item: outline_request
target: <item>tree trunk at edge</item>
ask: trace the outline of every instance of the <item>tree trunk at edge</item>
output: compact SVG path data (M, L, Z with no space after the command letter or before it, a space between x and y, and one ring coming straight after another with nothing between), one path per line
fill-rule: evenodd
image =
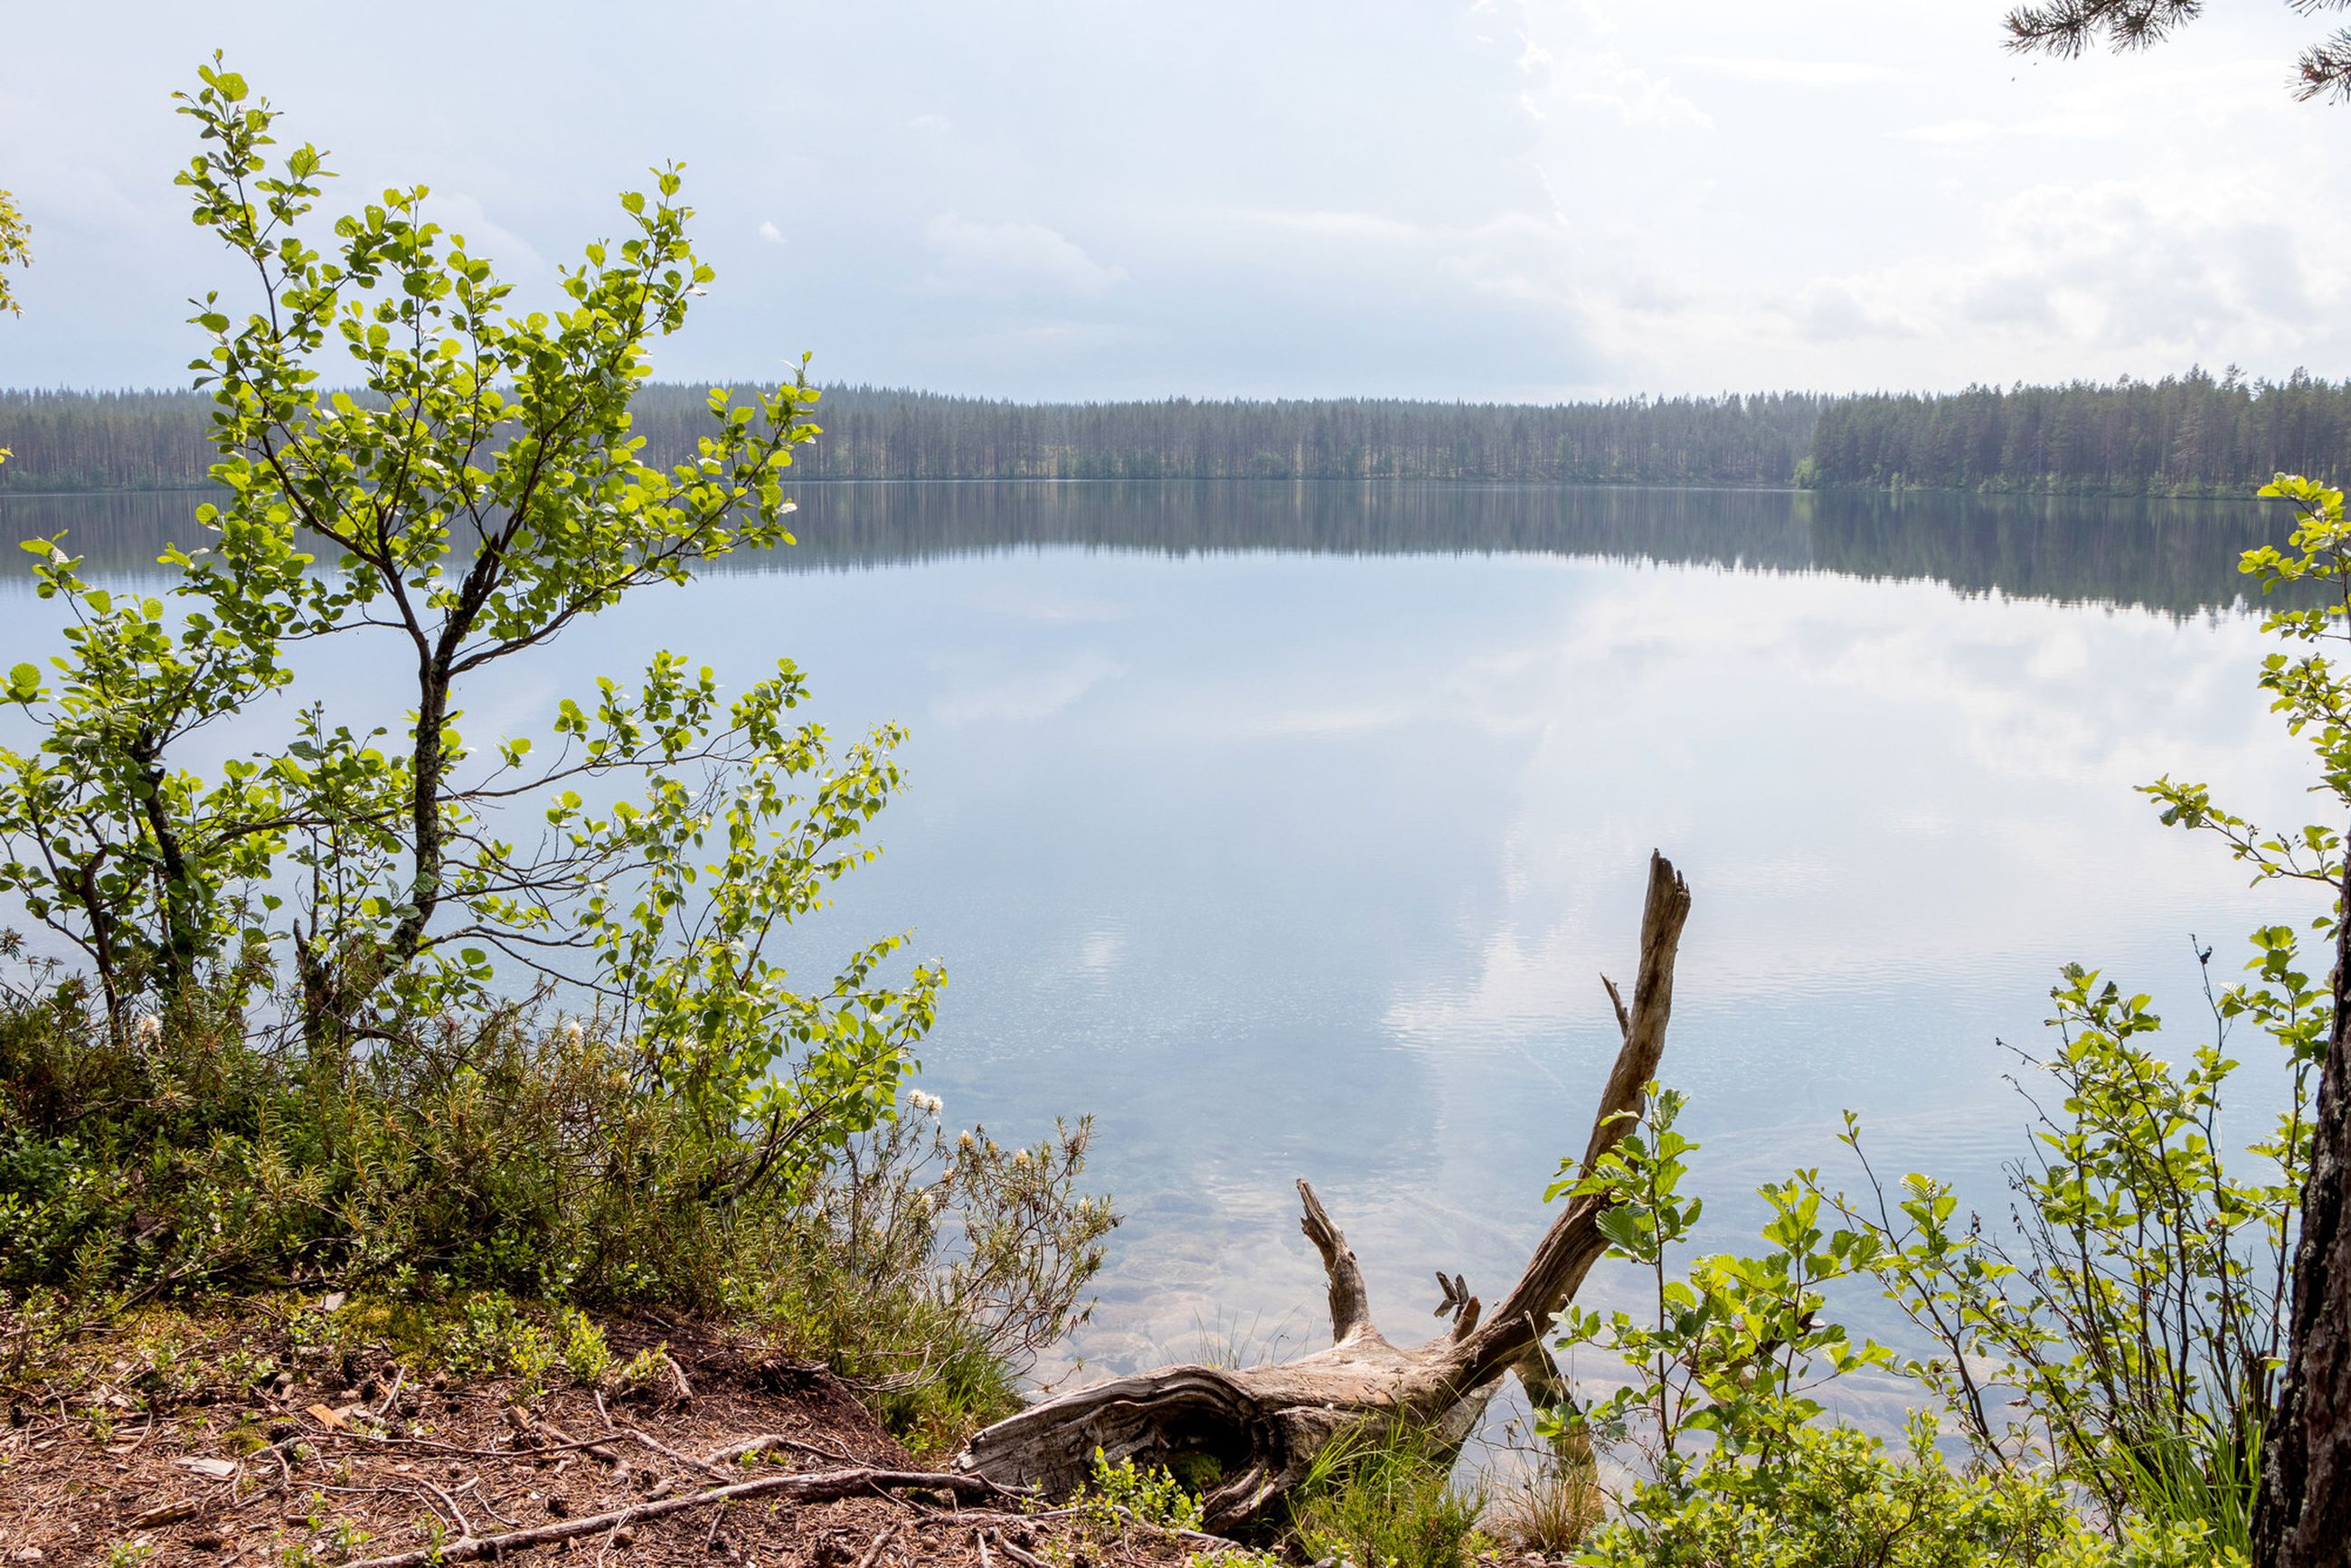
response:
M2294 1265L2286 1364L2276 1419L2264 1442L2262 1483L2253 1519L2253 1560L2259 1568L2344 1568L2351 1563L2351 1216L2346 1213L2346 1187L2351 1187L2351 865L2347 865L2344 904L2339 913L2331 1037L2317 1092L2312 1156L2303 1197L2300 1235Z

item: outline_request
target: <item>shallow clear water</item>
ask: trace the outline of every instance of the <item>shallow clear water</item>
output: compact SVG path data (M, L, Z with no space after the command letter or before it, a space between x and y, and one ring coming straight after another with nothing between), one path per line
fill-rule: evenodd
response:
M2132 787L2166 772L2200 779L2263 821L2301 820L2304 766L2252 686L2262 643L2233 569L2238 551L2285 529L2253 505L2180 507L1703 492L1292 486L817 486L803 495L802 547L641 599L471 703L470 733L538 728L560 697L671 646L750 678L782 653L805 666L836 729L904 720L914 786L881 824L888 853L803 940L813 962L875 932L912 925L953 977L925 1075L956 1117L1025 1139L1062 1112L1098 1115L1097 1177L1125 1216L1081 1354L1113 1371L1192 1354L1210 1339L1315 1341L1320 1273L1294 1220L1293 1177L1311 1177L1364 1260L1382 1326L1406 1338L1435 1327L1433 1269L1499 1291L1543 1223L1541 1186L1583 1137L1614 1031L1598 973L1629 978L1646 852L1662 847L1695 891L1664 1074L1689 1090L1715 1243L1732 1245L1755 1218L1752 1186L1803 1165L1852 1173L1834 1137L1846 1107L1863 1113L1884 1168L1941 1170L2000 1211L1999 1163L2026 1147L2006 1041L2036 1046L2056 966L2076 958L2152 992L2190 1036L2204 1015L2189 935L2218 940L2224 978L2252 924L2308 913L2252 892L2217 849L2161 827ZM0 497L0 536L69 529L99 574L138 580L195 497ZM387 723L402 705L364 655L324 673L338 718ZM14 578L0 592L7 663L44 647L54 616Z

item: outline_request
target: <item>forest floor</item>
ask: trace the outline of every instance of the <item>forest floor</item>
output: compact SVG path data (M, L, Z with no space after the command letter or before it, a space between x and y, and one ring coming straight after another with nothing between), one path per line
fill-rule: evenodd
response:
M684 1324L624 1321L604 1324L614 1354L659 1370L613 1388L552 1379L413 1375L386 1343L319 1333L315 1305L144 1315L27 1354L28 1330L0 1318L0 1383L8 1421L0 1430L0 1568L194 1563L293 1568L468 1561L728 1565L732 1568L896 1568L935 1563L988 1568L1155 1568L1184 1563L1215 1545L1092 1512L1036 1511L965 1478L928 1475L831 1374Z

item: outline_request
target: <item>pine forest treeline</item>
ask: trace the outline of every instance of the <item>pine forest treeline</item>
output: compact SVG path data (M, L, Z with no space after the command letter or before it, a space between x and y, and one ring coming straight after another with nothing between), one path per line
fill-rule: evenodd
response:
M1827 402L1815 431L1809 478L1826 486L2044 491L2085 494L2192 496L2243 493L2283 471L2323 477L2344 476L2351 455L2351 382L2327 382L2298 371L2281 383L2247 380L2233 370L2219 378L2200 370L2153 382L2074 383L2062 387L1975 388L1945 396L1866 394Z
M2277 383L2195 371L2157 382L1971 389L1953 394L1755 394L1544 405L1358 400L1190 401L1037 404L866 387L830 388L817 409L824 437L802 452L795 475L802 479L1393 480L1963 489L2124 496L2245 494L2280 470L2325 476L2351 473L2351 385L2296 374ZM209 398L192 392L0 392L0 444L16 454L0 471L0 488L22 493L178 488L201 484L208 461ZM656 462L686 455L708 418L702 387L656 384L641 395L635 426Z
M1823 399L1802 394L1651 400L1549 406L1448 403L1364 400L1029 404L862 386L827 390L817 412L824 438L798 454L795 475L805 479L1378 479L1787 486L1807 453ZM201 482L208 461L209 399L195 393L0 392L0 442L17 455L0 473L0 486L32 492L173 487ZM636 427L656 462L681 458L708 425L705 388L674 384L647 387L636 402Z

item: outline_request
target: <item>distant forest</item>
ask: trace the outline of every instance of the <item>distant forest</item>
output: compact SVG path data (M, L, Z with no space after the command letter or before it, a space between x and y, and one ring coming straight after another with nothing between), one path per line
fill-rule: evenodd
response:
M2324 382L2300 371L2283 382L2248 381L2233 370L2219 380L2200 370L2153 382L2075 383L2063 387L1976 388L1948 395L1862 395L1827 402L1816 426L1805 480L1825 486L2189 497L2243 493L2283 471L2321 478L2351 477L2351 382Z
M1771 393L1545 405L1358 400L1186 401L1036 404L867 387L828 388L816 412L824 437L799 452L799 479L1375 480L1952 489L2128 496L2245 494L2282 470L2329 476L2351 473L2351 385L2296 375L2277 383L2197 371L2161 381L1968 391L1937 395ZM16 454L0 471L0 491L162 490L201 485L208 462L209 397L194 392L0 392L0 444ZM655 384L640 396L637 426L654 462L682 458L708 417L703 387Z

